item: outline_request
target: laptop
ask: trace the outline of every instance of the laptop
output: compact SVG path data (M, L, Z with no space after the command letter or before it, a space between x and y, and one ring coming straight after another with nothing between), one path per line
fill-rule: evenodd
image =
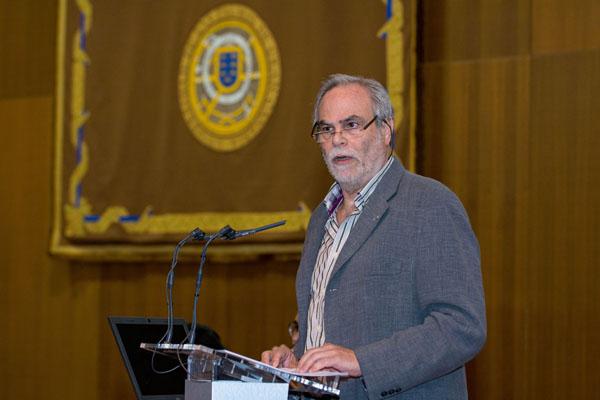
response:
M179 366L179 361L175 358L171 358L157 353L152 361L153 353L140 348L140 343L158 343L167 330L167 318L162 318L110 316L108 319L138 400L167 400L184 399L184 393L186 373L181 366L171 372L163 374L156 373L151 367L154 362L154 368L159 371L167 371ZM188 335L188 327L183 319L175 319L172 343L180 343Z

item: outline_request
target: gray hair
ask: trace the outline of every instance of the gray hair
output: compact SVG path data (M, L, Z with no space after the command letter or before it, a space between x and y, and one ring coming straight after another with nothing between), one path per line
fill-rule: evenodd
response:
M322 99L327 92L335 87L353 84L357 84L368 90L370 94L373 106L373 113L379 117L376 122L377 127L381 127L382 123L381 118L391 123L393 116L393 110L389 96L383 85L376 80L362 77L343 74L331 74L322 84L316 98L313 111L313 124L319 120L318 110L321 103Z

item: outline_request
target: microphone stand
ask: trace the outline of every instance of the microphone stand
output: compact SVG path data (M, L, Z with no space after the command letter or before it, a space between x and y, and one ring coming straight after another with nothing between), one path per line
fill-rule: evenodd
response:
M185 244L192 240L203 240L206 234L198 228L196 228L185 237L176 245L172 256L172 260L169 272L168 272L166 280L166 299L168 315L167 322L167 331L164 337L164 343L170 344L172 339L174 327L173 299L172 298L175 275L175 270L178 260L178 256L181 249Z
M194 297L193 308L193 312L192 321L190 329L190 337L188 343L193 345L195 343L197 320L197 305L199 297L199 293L202 281L203 275L203 267L205 263L206 259L206 253L209 245L215 240L225 235L232 230L230 226L226 225L217 232L209 237L206 241L203 247L201 255L201 259L198 270L197 275Z
M206 253L209 245L215 240L222 237L227 240L231 240L253 234L285 224L285 220L253 229L238 231L233 229L228 225L225 226L216 233L210 236L203 247L200 265L199 265L194 296L193 311L192 321L191 323L189 344L195 344L197 320L197 306L200 288L203 276L203 268L206 258Z

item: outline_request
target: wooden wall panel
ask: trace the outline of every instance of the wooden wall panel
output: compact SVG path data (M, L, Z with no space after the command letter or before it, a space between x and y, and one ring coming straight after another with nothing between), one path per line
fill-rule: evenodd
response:
M530 17L530 0L483 1L461 0L444 1L436 0L424 0L419 2L419 23L420 39L419 43L420 55L425 62L476 59L484 57L489 58L528 54L530 43L529 21Z
M600 383L600 374L594 372L592 361L600 359L600 287L597 271L598 257L597 244L600 238L600 159L597 154L600 147L600 104L596 98L600 90L600 51L592 52L576 52L534 58L532 62L530 171L531 177L531 196L528 208L531 215L530 229L530 287L535 288L531 309L533 326L547 334L539 336L533 348L537 350L536 364L546 366L536 369L532 377L547 398L590 398Z
M469 2L469 8L462 2L424 2L421 18L420 108L419 131L421 138L420 166L423 173L443 181L456 191L465 204L480 242L488 316L488 341L483 351L468 367L470 399L530 399L597 398L600 375L592 363L600 358L600 289L597 270L600 236L600 162L598 156L600 141L600 104L595 97L600 89L600 52L598 48L598 3L589 1L572 2L553 0L531 2L531 15L526 12L526 2ZM498 20L505 22L506 37L488 35L499 26L489 20L489 7L498 9ZM526 18L510 21L501 10L503 5ZM514 31L522 38L532 37L531 47L515 45ZM466 31L474 34L472 41L463 46Z
M38 398L43 392L50 398L84 398L89 389L97 386L99 365L91 360L97 359L97 344L100 337L95 317L98 311L98 291L100 284L98 271L87 268L73 269L63 261L51 259L48 254L50 210L52 97L43 97L0 101L0 118L4 138L0 180L3 194L0 201L0 218L5 228L1 230L0 247L3 288L0 295L0 311L4 317L0 319L1 343L9 350L0 364L0 398ZM96 398L94 393L87 398Z
M50 95L53 87L54 75L56 17L57 11L56 0L21 0L17 1L3 0L0 5L0 98L31 96Z
M596 0L575 0L571 1L561 0L532 0L532 17L531 34L532 50L533 54L560 52L589 49L600 49L600 2Z
M522 227L527 217L518 211L524 206L524 199L520 194L527 190L527 171L522 168L528 161L528 145L529 63L527 58L509 58L500 60L449 64L433 63L424 65L421 70L423 85L421 95L422 170L428 175L440 179L456 192L464 203L481 245L482 264L488 315L488 347L469 367L470 386L473 393L488 393L487 398L507 399L507 382L512 384L525 372L521 369L524 346L521 333L525 317L519 312L522 302L521 294L506 296L524 285L523 271L513 268L522 256L522 240L526 240Z
M51 393L55 389L64 394L72 387L70 377L72 371L91 371L77 381L81 388L95 381L95 364L90 367L85 352L94 357L94 347L88 344L98 339L88 317L97 299L95 283L85 288L74 285L66 271L64 263L52 261L47 254L49 230L51 160L50 155L52 108L52 97L43 97L0 101L0 119L4 133L1 180L3 189L0 211L4 227L0 240L3 277L7 289L2 291L0 309L3 316L0 328L3 338L2 342L9 350L6 363L1 363L0 376L7 381L0 386L0 397L7 398L15 396L26 398L37 398L42 390ZM88 275L91 271L81 270L79 274ZM98 277L92 274L92 282Z
M0 341L6 349L14 349L28 345L33 347L25 353L30 356L39 350L39 330L37 324L40 311L38 307L43 297L42 279L32 279L35 273L47 277L46 271L37 271L37 267L43 264L46 243L44 226L40 226L37 222L48 217L47 199L36 199L35 193L47 193L50 186L49 177L49 155L43 150L48 148L49 138L47 134L51 117L51 98L12 100L0 100L0 120L2 124L3 150L0 159L0 179L2 191L0 198L0 220L3 226L0 230L0 246L2 277L2 286L0 292L0 309L3 316L0 320ZM0 366L0 376L3 381L0 390L6 393L17 393L15 389L22 387L24 396L34 397L35 389L19 371L25 371L29 374L37 375L41 368L15 350L3 354ZM21 135L26 127L31 129L28 134ZM31 115L37 115L35 121L29 122Z

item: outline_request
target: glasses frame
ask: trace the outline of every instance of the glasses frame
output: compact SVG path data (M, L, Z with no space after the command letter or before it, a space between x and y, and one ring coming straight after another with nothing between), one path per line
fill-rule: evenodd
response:
M315 132L316 129L320 122L318 121L314 123L311 132L311 136L316 143L323 143L332 139L336 133L346 133L350 130L346 129L333 130L333 132L328 133L329 137L326 139L320 141L319 137L324 134ZM362 132L368 129L375 121L380 120L387 125L391 132L392 129L388 122L384 119L378 116L379 115L374 115L373 118L366 123L360 128L356 128L357 132Z

